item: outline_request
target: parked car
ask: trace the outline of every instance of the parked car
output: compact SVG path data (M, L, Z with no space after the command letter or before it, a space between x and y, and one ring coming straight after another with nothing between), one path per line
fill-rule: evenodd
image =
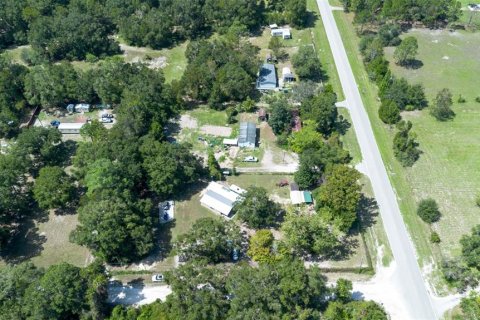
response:
M257 158L253 156L249 156L245 157L243 161L246 162L258 162L258 158Z
M163 215L162 219L165 221L167 221L171 218L169 218L169 215L166 211Z
M113 121L113 119L111 118L106 118L102 117L100 122L105 123L112 123Z
M233 249L232 257L233 261L238 261L239 257L239 254L238 249Z
M50 122L51 126L56 127L58 127L60 125L60 121L58 120L54 120Z
M226 176L230 176L231 175L231 171L228 169L226 169L222 171L222 174Z
M102 118L114 118L114 115L112 114L102 114Z
M152 282L161 282L165 281L164 276L163 274L155 274L153 275L152 276Z

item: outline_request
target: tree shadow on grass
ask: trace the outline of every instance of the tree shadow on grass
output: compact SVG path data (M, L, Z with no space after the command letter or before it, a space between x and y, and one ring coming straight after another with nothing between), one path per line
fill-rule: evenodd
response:
M315 24L316 22L319 18L317 14L314 12L308 11L306 12L305 23L304 28L311 28L315 27Z
M20 227L16 235L12 239L9 245L7 245L1 253L1 257L8 263L18 264L39 255L44 249L44 244L47 240L46 236L40 233L34 219L28 218L20 222ZM42 217L38 220L42 220Z
M181 192L179 192L172 197L176 201L189 201L194 196L207 187L209 181L205 180L202 180L187 187Z
M361 233L365 232L367 229L371 227L376 223L378 215L378 205L375 199L367 197L362 194L360 199L359 206L357 212L357 220L355 224L354 229L358 231L355 232Z
M410 60L404 64L402 64L402 68L403 67L407 69L411 69L416 70L422 68L424 64L423 63L423 62L417 59L412 59L414 60Z
M347 236L341 240L338 246L329 254L324 257L328 260L339 261L340 261L348 259L350 255L354 254L356 250L357 250L359 246L359 240L350 236Z
M339 114L338 119L335 124L336 129L341 135L345 135L347 132L351 127L351 123L341 115L340 116Z

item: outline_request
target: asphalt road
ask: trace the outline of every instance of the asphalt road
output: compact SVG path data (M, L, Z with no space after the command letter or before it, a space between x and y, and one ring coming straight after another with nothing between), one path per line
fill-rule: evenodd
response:
M346 104L350 112L353 125L356 132L363 159L363 166L364 170L370 178L375 196L396 264L393 279L399 306L409 314L409 319L438 319L440 315L437 315L415 256L415 250L410 239L403 221L396 197L390 182L375 139L368 116L362 101L340 34L330 7L327 0L317 0L321 15L326 31L346 100ZM388 295L389 291L383 294Z

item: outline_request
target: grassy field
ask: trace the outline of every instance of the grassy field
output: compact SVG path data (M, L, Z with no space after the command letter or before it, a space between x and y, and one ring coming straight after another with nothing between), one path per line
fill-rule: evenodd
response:
M230 184L234 184L240 187L245 189L251 186L262 187L269 191L269 195L276 195L282 198L289 199L290 193L289 186L282 187L278 187L276 184L283 179L293 182L293 176L286 175L268 174L241 174L237 176L231 176L227 177L226 181Z
M456 103L454 107L457 117L452 122L438 123L429 116L427 110L406 115L414 124L414 130L418 135L418 140L423 153L420 160L411 168L403 168L394 158L392 150L392 140L394 131L382 124L377 115L379 105L377 99L377 89L368 79L358 51L358 38L351 23L352 16L341 12L334 12L366 108L385 164L391 180L395 188L404 220L417 249L419 261L422 265L430 264L433 258L438 263L446 257L458 253L458 240L462 233L468 232L471 227L477 223L479 210L474 206L473 197L480 188L478 176L479 169L478 154L478 136L474 123L478 123L480 106L472 101L476 91L471 91L475 82L474 78L475 72L479 70L477 61L464 61L470 59L469 55L479 51L470 53L468 47L478 43L478 34L455 33L442 45L439 39L438 43L420 38L420 50L432 50L431 55L427 52L421 52L419 58L424 57L424 67L415 71L408 70L413 82L423 80L430 98L440 87L447 86L458 96L461 92L468 100L466 104L460 105ZM415 214L417 202L424 197L432 197L437 200L444 215L440 222L433 227L440 235L443 242L439 245L431 245L429 241L431 230ZM436 284L441 283L437 272L431 276ZM453 59L437 59L450 54ZM434 36L439 31L433 31L430 36ZM396 69L399 73L408 71ZM447 63L440 67L442 61Z
M439 204L444 217L434 227L442 239L441 250L443 255L448 256L459 253L459 239L462 234L469 232L472 227L480 222L478 218L480 210L475 204L475 196L480 190L480 134L477 127L480 122L480 104L474 100L480 93L478 89L478 75L480 71L480 58L478 47L480 40L480 33L414 30L408 34L417 37L419 44L419 53L418 58L424 65L420 69L410 70L399 67L392 63L391 67L395 74L407 78L411 83L423 83L428 99L432 101L437 92L443 88L449 88L454 96L454 109L456 116L453 121L439 122L429 115L428 109L412 114L404 114L405 118L411 120L423 153L420 159L411 170L405 172L407 181L411 188L413 199L418 200L427 197L433 197ZM466 103L457 103L459 94L466 99ZM387 58L391 60L393 49L388 49Z
M227 122L227 116L225 111L219 111L206 107L208 106L202 106L204 107L197 108L191 111L187 112L187 114L196 119L199 126L207 125L224 126Z
M7 255L7 261L18 263L26 260L30 260L36 265L40 267L45 267L62 262L67 262L77 266L82 267L88 264L90 256L89 250L84 247L74 244L69 241L69 235L75 228L78 223L78 217L76 214L56 215L52 212L47 216L39 218L37 222L26 221L23 226L17 239L15 239L14 246L10 248L10 254Z

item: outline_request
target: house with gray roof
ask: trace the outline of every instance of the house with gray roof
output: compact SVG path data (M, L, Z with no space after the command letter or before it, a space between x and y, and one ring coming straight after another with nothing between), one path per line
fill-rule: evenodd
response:
M252 122L241 122L240 125L240 130L238 140L238 146L241 147L251 148L255 148L256 144L256 124Z
M277 86L278 81L276 71L274 64L268 63L264 63L261 67L260 69L258 78L256 84L256 88L263 91L266 90L273 90L277 89L278 85Z

